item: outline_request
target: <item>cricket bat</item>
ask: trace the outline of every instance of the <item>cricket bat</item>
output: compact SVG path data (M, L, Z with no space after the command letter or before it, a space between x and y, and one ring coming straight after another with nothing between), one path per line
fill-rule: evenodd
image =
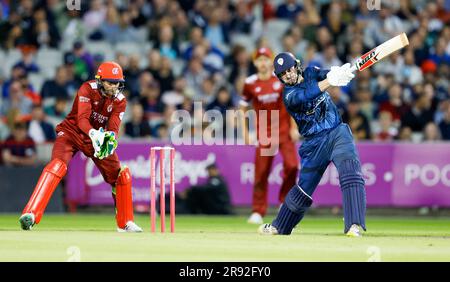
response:
M357 70L362 71L365 69L370 67L379 61L395 52L400 49L405 47L405 46L409 45L408 39L405 33L401 33L401 34L392 38L371 50L357 59L355 64L351 68L352 73Z

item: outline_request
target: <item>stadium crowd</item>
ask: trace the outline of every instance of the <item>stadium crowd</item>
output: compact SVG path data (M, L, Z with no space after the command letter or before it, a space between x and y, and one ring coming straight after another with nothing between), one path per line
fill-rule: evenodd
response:
M122 135L129 138L168 139L172 124L171 117L174 110L183 109L196 116L194 102L200 102L203 106L200 111L215 109L223 113L230 109L237 109L245 78L254 72L252 54L256 48L263 46L271 48L274 52L289 51L301 59L303 65L324 68L351 62L372 48L403 31L407 33L410 43L408 47L361 73L346 87L330 88L329 92L341 111L343 120L349 123L357 140L431 142L450 139L450 0L416 0L381 1L380 9L369 10L367 0L301 0L268 1L262 0L198 0L194 1L154 0L103 0L81 1L81 10L69 10L63 0L25 0L15 1L1 0L0 7L0 138L2 152L0 159L7 164L30 164L35 158L35 144L52 142L55 138L54 127L63 120L81 83L93 78L98 64L105 60L115 60L123 67L126 80L125 93L129 102L123 125Z

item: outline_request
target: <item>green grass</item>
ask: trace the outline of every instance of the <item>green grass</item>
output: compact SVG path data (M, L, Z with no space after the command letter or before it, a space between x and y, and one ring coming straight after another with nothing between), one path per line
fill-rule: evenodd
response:
M257 226L246 224L246 217L177 216L176 234L149 233L149 217L145 215L136 216L136 222L147 231L140 234L116 233L113 215L56 215L46 214L40 224L31 231L21 231L18 221L18 215L0 215L0 261L66 261L74 258L79 249L80 261L279 261L368 261L372 260L391 261L450 261L450 219L442 218L368 217L367 222L368 230L362 238L348 238L342 235L343 222L339 217L306 217L291 236L261 236L256 233Z

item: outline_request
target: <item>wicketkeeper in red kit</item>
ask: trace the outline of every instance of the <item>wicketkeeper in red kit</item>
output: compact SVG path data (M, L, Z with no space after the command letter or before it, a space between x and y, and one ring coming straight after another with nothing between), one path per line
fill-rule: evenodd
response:
M248 220L248 223L257 224L261 224L268 208L268 179L275 154L262 154L263 150L267 149L276 143L283 158L283 169L282 182L279 194L279 204L283 203L285 197L296 181L298 170L299 162L296 149L294 142L298 139L297 127L294 122L290 117L283 103L282 96L284 86L277 78L273 72L272 57L272 52L269 48L263 47L256 50L253 56L253 62L258 72L246 78L240 103L241 109L245 111L251 102L257 116L257 134L258 142L256 150L252 209L252 213ZM260 118L262 111L267 111L267 119L266 136L270 142L269 146L266 141L262 143L260 130L264 130ZM272 111L278 111L278 120L272 120L271 115ZM278 136L271 136L274 127L278 127ZM248 137L248 132L243 133Z
M67 166L72 157L79 151L91 158L101 173L105 181L112 186L112 194L115 204L116 212L117 232L142 232L141 228L134 223L132 196L131 175L128 167L121 167L119 159L115 151L117 144L116 138L127 104L125 97L122 93L125 82L121 66L114 62L104 62L99 67L95 79L83 83L75 97L72 109L64 121L56 127L57 137L53 147L51 160L44 169L30 198L19 219L22 229L29 230L40 221L47 205L55 189L67 171Z

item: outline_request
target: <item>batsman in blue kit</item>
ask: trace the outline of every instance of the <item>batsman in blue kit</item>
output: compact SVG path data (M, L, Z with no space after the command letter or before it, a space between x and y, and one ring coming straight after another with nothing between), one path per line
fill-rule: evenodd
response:
M348 63L342 66L334 66L329 70L321 70L316 67L307 67L304 71L300 62L290 53L284 52L277 55L274 60L274 72L285 87L283 94L283 101L288 111L297 123L300 133L305 138L299 150L301 162L300 180L288 193L276 217L271 224L264 224L259 227L259 233L271 235L290 235L293 229L302 219L305 213L313 202L313 194L322 176L330 162L334 163L338 171L343 200L343 209L345 226L343 231L346 235L356 237L361 236L361 228L366 230L365 224L366 196L360 160L356 150L351 130L347 124L343 123L337 109L330 96L326 91L331 86L346 86L354 76Z

